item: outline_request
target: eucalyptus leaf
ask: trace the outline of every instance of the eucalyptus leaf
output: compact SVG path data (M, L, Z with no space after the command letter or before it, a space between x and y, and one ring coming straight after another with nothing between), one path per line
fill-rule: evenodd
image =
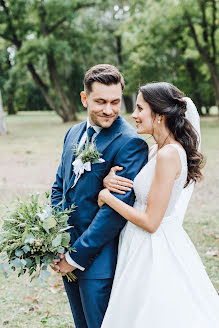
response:
M68 246L70 242L70 234L68 233L63 233L62 236L62 240L61 245L64 246Z
M24 239L24 243L26 243L33 244L34 240L34 236L31 232L30 234L27 234Z
M25 244L22 248L24 252L24 253L28 253L30 250L30 246L27 244Z
M30 268L32 264L32 262L30 258L27 258L25 259L26 263L26 267Z
M49 233L49 229L50 229L56 226L57 224L56 220L55 220L54 216L50 216L50 217L45 220L44 220L43 224L43 228Z
M22 264L20 259L19 258L16 258L10 262L16 267L14 268L18 268L22 267Z
M58 234L54 240L53 238L52 245L53 247L57 247L61 245L62 241L62 234Z
M57 251L59 253L64 253L65 251L64 247L60 247Z
M24 259L22 259L20 260L23 265L25 266L26 264L26 260Z
M23 255L24 253L22 249L16 249L15 254L18 258L19 257Z

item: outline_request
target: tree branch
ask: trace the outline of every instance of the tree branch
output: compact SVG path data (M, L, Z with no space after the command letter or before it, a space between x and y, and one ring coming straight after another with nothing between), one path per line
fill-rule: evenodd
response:
M65 16L63 17L54 24L54 25L49 28L48 29L48 34L52 33L56 28L64 22L67 18L67 16Z
M56 30L56 28L64 22L66 21L67 17L67 15L65 15L65 16L61 18L53 25L49 28L48 29L48 34L51 33ZM74 10L76 11L82 9L82 8L86 8L90 7L95 6L95 3L88 3L84 4L81 4L76 7L75 8Z
M211 35L211 40L213 51L212 58L215 63L216 59L216 50L215 33L217 28L216 23L216 0L212 0L211 3L212 1L212 18Z
M10 14L9 9L6 4L5 1L6 0L0 0L0 5L2 6L5 13L7 17L8 22L8 26L10 31L12 35L11 42L13 39L13 42L19 50L20 46L21 48L22 43L18 38L16 34L15 29L12 22ZM9 37L6 38L9 40Z
M197 49L202 56L206 60L208 59L208 55L205 51L205 50L201 45L198 39L197 32L196 34L195 28L193 24L190 16L188 12L186 10L184 13L185 17L187 20L191 33L191 34L193 38Z
M202 21L203 35L203 39L207 47L209 47L208 37L208 33L206 17L206 1L204 0L200 0L200 6L202 17Z

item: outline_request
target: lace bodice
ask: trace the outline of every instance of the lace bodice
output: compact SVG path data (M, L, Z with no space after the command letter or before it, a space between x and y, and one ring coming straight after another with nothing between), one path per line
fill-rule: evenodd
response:
M145 210L147 205L147 201L150 189L155 172L156 160L157 155L153 155L157 149L157 146L154 146L150 153L150 157L149 161L142 169L138 174L134 180L134 190L136 198L135 202L134 207L141 210ZM179 145L175 144L170 144L177 149L180 157L181 163L181 171L179 177L175 181L173 187L172 192L167 209L164 216L170 216L173 212L177 201L183 189L186 182L187 176L187 157L185 152Z

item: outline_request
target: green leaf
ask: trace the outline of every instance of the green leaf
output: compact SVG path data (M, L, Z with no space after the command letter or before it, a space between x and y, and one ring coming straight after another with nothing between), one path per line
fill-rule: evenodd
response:
M55 216L50 216L50 217L43 221L43 228L47 231L45 232L49 233L49 229L50 229L56 226L57 223L54 217Z
M28 253L30 250L30 248L28 244L27 244L22 247L22 248L24 252L24 253Z
M65 251L64 247L60 247L57 251L59 253L64 253Z
M36 264L40 264L40 257L39 256L35 256L35 260Z
M32 264L32 262L28 257L26 260L26 267L30 268Z
M15 254L18 258L19 257L22 256L24 252L23 251L22 249L16 249Z
M53 247L57 247L61 245L62 241L62 234L58 234L54 240L53 238L52 245Z
M63 233L62 236L62 240L61 245L66 247L69 246L70 240L70 234L68 233Z
M22 267L22 264L20 259L19 258L16 258L10 262L16 267L14 268L18 268Z
M21 263L25 266L26 264L26 260L25 259L21 259Z
M27 234L24 239L24 243L27 243L32 244L34 241L34 236L31 232L30 234Z

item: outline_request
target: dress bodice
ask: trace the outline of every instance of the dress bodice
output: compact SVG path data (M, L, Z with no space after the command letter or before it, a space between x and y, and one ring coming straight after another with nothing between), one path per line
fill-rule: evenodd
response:
M135 202L134 207L141 210L145 210L147 205L147 201L150 189L153 179L155 171L157 154L154 155L157 149L157 146L154 146L150 153L149 161L142 169L138 174L134 180L134 190L136 198ZM183 189L186 182L188 169L187 166L187 158L186 153L183 148L176 144L170 144L175 148L176 148L180 157L181 165L181 171L179 177L175 180L172 191L168 206L166 211L164 217L170 216L173 212L177 201Z

